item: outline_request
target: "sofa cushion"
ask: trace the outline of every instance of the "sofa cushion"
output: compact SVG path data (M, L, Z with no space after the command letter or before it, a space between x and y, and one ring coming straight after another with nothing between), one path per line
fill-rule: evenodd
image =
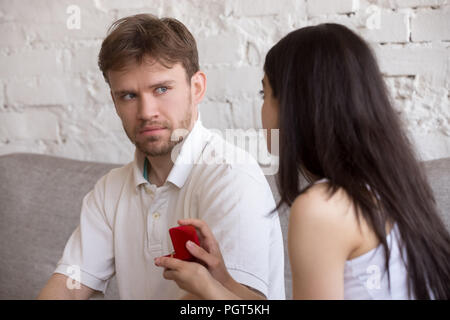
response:
M120 165L79 161L45 155L27 154L9 154L0 157L0 299L34 299L48 280L54 270L69 237L78 224L82 199L94 186L96 181L107 172ZM450 158L436 160L428 161L424 163L428 178L436 198L439 212L450 233ZM285 265L286 299L292 299L292 284L287 245L285 245ZM284 243L287 244L289 209L284 205L279 211ZM119 298L116 282L113 277L106 292L105 299L115 299ZM277 202L279 198L274 176L266 176ZM305 185L303 179L300 184Z
M445 225L448 231L450 232L450 158L443 158L424 162L428 180L433 190L434 196L437 203L438 212L442 218Z
M12 154L0 157L0 295L0 299L34 299L47 282L62 255L64 247L69 237L79 223L79 218L82 198L92 189L96 181L103 175L118 165L102 164L72 160L42 155L26 154ZM118 298L116 286L113 281L105 298Z

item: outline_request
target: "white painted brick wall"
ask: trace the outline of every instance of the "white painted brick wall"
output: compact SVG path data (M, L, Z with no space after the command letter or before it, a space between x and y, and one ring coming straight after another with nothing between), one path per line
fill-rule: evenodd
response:
M405 43L409 41L410 33L410 12L394 12L391 10L382 9L380 13L380 25L384 27L377 29L368 29L368 28L361 30L361 34L367 41L385 43Z
M245 42L243 37L239 37L228 34L220 34L216 35L212 35L207 37L199 37L196 39L199 53L199 58L202 64L202 65L227 63L230 64L236 61L242 60L245 56L245 48L244 46ZM229 45L233 43L236 45Z
M239 68L206 69L208 82L207 85L207 94L209 98L213 98L219 100L224 99L221 97L232 97L236 95L242 96L247 95L256 96L263 76L263 72L261 68L247 66L243 66Z
M393 1L395 5L401 8L409 7L413 8L418 7L428 7L444 5L448 4L450 2L447 0L395 0ZM392 0L388 0L386 1L390 1Z
M261 127L259 90L265 54L282 36L297 28L327 22L341 23L351 28L370 42L377 56L395 105L423 159L430 159L450 156L450 106L449 99L450 77L450 0L192 0L18 0L0 2L0 154L15 152L35 152L85 160L124 163L132 159L133 146L126 137L109 95L109 90L97 66L97 55L108 26L119 17L148 11L159 16L173 16L187 25L197 39L201 66L208 78L208 88L204 102L199 106L205 126L221 129ZM79 7L81 15L80 29L67 29L68 16L67 9L71 4Z
M450 39L450 10L443 10L442 11L425 9L423 10L419 10L415 15L412 20L411 28L412 34L412 40L416 42L425 41L438 41L442 39Z
M0 110L4 109L5 103L4 96L5 86L1 81L0 84Z
M59 49L37 49L27 48L16 52L0 55L0 66L1 78L6 80L15 77L21 77L36 76L44 74L50 74L54 76L63 76L63 52Z
M8 112L3 112L0 118L0 135L2 139L9 140L17 139L24 140L30 140L30 142L37 140L49 140L53 141L58 140L58 121L56 116L52 113L46 110L30 110L24 113Z
M298 12L301 14L306 14L305 9L305 1L279 0L276 1L272 0L255 0L251 1L233 0L232 3L232 9L236 15L241 16L247 17L252 16L275 15L280 14L291 12Z
M333 0L307 0L307 11L310 16L314 16L326 14L336 14L356 12L359 8L360 2L359 0L337 0L339 1Z

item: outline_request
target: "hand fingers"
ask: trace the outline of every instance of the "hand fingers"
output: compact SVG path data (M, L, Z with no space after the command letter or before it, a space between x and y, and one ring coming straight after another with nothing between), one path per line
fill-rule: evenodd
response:
M200 234L204 239L208 246L213 247L215 246L216 242L216 240L211 230L207 224L203 220L197 219L182 219L177 222L181 225L192 225L197 228L200 232Z
M166 268L166 269L177 270L181 268L184 262L184 261L175 258L165 257L159 257L154 259L155 263L156 266Z
M182 219L177 222L181 225L192 225L198 229L204 237L210 237L214 238L214 237L208 225L203 220L197 219Z
M193 242L189 240L186 244L187 249L193 256L207 264L209 267L213 262L215 258L214 256L209 253L204 249Z
M173 270L167 269L165 269L163 273L163 277L167 280L175 280L176 282L177 278L177 273L175 272L178 272Z

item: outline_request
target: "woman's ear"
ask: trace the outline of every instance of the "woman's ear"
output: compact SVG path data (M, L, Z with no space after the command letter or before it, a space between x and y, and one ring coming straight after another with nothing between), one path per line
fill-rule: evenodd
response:
M201 71L197 71L191 78L191 92L192 100L193 104L198 105L202 100L206 92L206 75Z

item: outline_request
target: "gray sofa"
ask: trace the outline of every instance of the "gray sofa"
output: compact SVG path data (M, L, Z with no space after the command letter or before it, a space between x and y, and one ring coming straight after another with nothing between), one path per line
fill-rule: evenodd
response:
M43 155L22 153L0 156L0 299L34 299L46 282L54 270L57 262L61 256L65 244L74 229L78 224L82 198L94 185L99 178L117 165L79 161ZM448 229L450 230L450 158L425 162L428 177L435 194L440 212ZM291 278L287 251L285 257L286 295L289 300L291 297ZM119 299L114 277L110 283L104 299ZM287 210L283 209L280 213L283 235L286 243L288 217ZM273 177L267 177L277 200L278 196Z

